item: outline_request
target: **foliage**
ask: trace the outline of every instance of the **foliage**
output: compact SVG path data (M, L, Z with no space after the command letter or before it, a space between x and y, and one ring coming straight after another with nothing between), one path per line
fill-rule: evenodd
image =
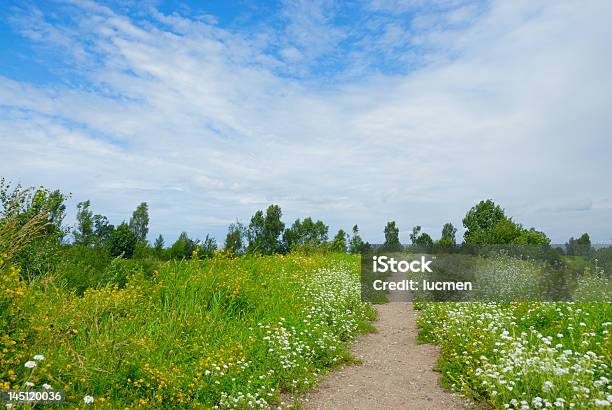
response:
M414 226L412 232L410 235L411 243L412 241L413 246L423 249L427 250L431 249L433 245L433 241L431 237L427 233L421 232L421 226Z
M283 233L283 247L286 253L287 252L298 249L314 250L322 246L328 240L328 226L318 219L315 223L309 216L303 220L303 222L298 219L287 229Z
M77 211L76 218L77 222L74 230L73 231L74 241L76 245L85 246L93 245L94 241L94 228L93 213L90 209L90 200L77 203Z
M612 322L612 303L576 302L501 302L499 297L495 302L440 302L415 304L420 311L417 322L421 328L420 340L437 343L442 349L439 364L445 383L453 389L476 399L486 401L496 408L544 408L553 407L591 409L610 401L612 386ZM521 300L536 288L542 276L542 262L499 255L486 261L495 273L488 278L494 282L481 286L482 290L497 288L510 296L508 300ZM610 285L603 271L591 272L587 269L579 278L575 296L589 298L593 290L602 295L601 288Z
M51 191L41 187L37 189L31 188L24 188L19 185L14 187L4 179L0 177L0 226L11 224L10 232L22 232L21 241L17 251L13 256L19 265L21 274L28 278L38 276L51 269L57 264L57 251L66 232L62 225L65 213L65 207L64 203L67 197L57 190ZM34 225L41 228L36 230L36 235L27 235Z
M585 233L575 240L572 236L565 245L565 251L568 256L588 256L592 253L591 241L588 233Z
M265 214L260 210L255 213L251 219L247 232L248 244L248 251L253 252L258 252L264 254L270 254L282 251L280 238L285 226L281 220L282 214L280 207L277 205L270 205L267 209Z
M148 206L146 202L141 202L133 213L130 219L129 224L129 230L133 233L136 238L137 242L145 242L149 230L148 226L149 222Z
M330 250L333 252L341 252L343 253L347 251L347 241L348 235L344 230L340 229L334 238L330 246Z
M168 250L169 257L172 259L190 259L195 251L197 250L197 246L196 242L189 238L188 234L186 232L182 232L176 241Z
M115 258L108 269L126 280L124 289L117 285L89 289L80 296L65 290L53 281L28 284L20 280L14 267L0 269L0 332L5 349L0 352L0 386L4 389L30 389L41 390L44 383L66 393L66 407L82 407L84 396L91 396L95 405L104 408L182 408L190 406L233 408L267 407L279 402L281 392L301 391L313 385L321 372L350 360L347 344L358 332L369 328L367 321L372 318L371 309L360 301L358 258L344 255L313 255L308 258L293 256L227 258L221 256L210 259L163 263L150 278L130 267L132 261Z
M551 243L545 234L532 228L528 230L524 229L521 225L514 222L506 216L504 210L490 199L485 201L481 201L469 210L463 220L463 224L466 229L464 236L464 240L467 245L483 245L516 244L547 245Z
M116 230L110 236L108 243L109 250L112 257L122 256L125 258L130 258L135 253L137 242L137 238L133 231L129 229L128 225L124 222L118 226Z
M398 251L402 249L401 244L399 238L399 229L396 225L395 221L389 221L385 227L384 232L385 237L384 248L388 251Z
M612 402L612 365L610 353L612 346L612 303L537 303L533 302L511 303L448 303L421 303L418 323L422 329L421 340L436 342L443 349L439 363L446 385L476 399L488 401L494 408L546 408L553 407L591 409Z
M442 229L441 236L439 240L435 244L437 250L441 250L448 251L456 247L456 235L457 229L452 225L454 224L450 223L445 223Z
M239 222L230 224L225 240L224 249L229 253L238 255L243 253L245 249L245 237L246 235L244 226Z
M354 225L352 229L352 234L351 238L349 242L349 252L352 254L357 254L362 252L364 248L364 243L360 235L359 234L359 230L358 225Z

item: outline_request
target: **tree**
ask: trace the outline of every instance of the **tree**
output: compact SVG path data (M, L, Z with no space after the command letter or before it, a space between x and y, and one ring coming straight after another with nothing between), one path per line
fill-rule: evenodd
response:
M441 235L441 241L442 239L446 242L450 243L452 247L456 245L456 238L455 238L457 230L453 225L451 222L444 224Z
M138 242L146 242L146 237L148 233L149 216L148 213L148 206L146 202L142 202L136 209L133 213L130 219L129 224L129 228L134 234Z
M566 249L566 254L569 256L588 256L591 252L591 242L589 234L585 233L575 240L572 236L569 240L565 245Z
M154 242L153 249L155 254L158 258L161 257L164 249L164 239L162 235L160 234L156 239Z
M263 211L259 210L251 217L247 232L248 244L248 252L263 252L263 249L265 222Z
M77 203L77 211L76 218L77 222L73 234L75 240L75 244L88 247L94 244L94 228L93 213L90 209L90 201L88 200Z
M209 258L214 256L214 254L217 250L217 243L215 239L207 234L204 241L199 242L198 256L202 258Z
M198 246L195 241L189 238L187 232L182 232L174 244L168 250L171 259L189 259L193 256L193 252L197 250Z
M364 245L363 241L359 234L359 230L358 225L354 225L352 229L352 236L349 243L349 252L352 254L356 254L362 252Z
M280 241L280 237L285 227L284 223L281 221L282 213L280 207L277 205L271 205L267 208L264 226L264 244L263 253L270 254L280 251L281 247Z
M106 216L97 214L93 216L94 234L94 238L97 246L101 246L105 244L110 238L115 228L112 224L110 224Z
M244 237L245 227L239 222L230 224L225 241L224 249L229 252L233 254L239 254L243 252L244 248Z
M513 239L512 243L516 244L525 245L550 245L550 240L543 232L535 230L533 227L529 229L522 229L518 236Z
M464 234L464 241L468 244L481 244L483 233L490 230L501 222L508 221L503 209L500 206L495 204L492 200L488 199L488 200L480 202L468 211L462 222L466 230Z
M6 252L6 256L13 258L20 267L24 277L31 277L53 270L60 261L60 249L63 238L70 231L62 226L66 208L64 203L67 197L58 190L51 191L42 187L36 188L24 188L20 185L13 186L3 178L0 178L0 231L5 226L10 225L7 229L11 232L24 232L28 230L33 233L19 240L10 239L4 243L9 247L4 249L0 245L0 253L10 248L11 252Z
M321 221L313 222L312 218L308 217L303 220L303 222L298 219L292 224L292 226L284 231L282 241L284 251L289 252L298 248L314 249L323 245L328 240L328 226Z
M396 227L395 221L391 221L387 223L387 224L384 230L385 240L384 249L388 251L397 251L401 250L401 244L399 240L399 228Z
M433 245L433 241L431 237L426 233L421 233L421 226L414 226L411 235L410 233L410 238L413 245L421 248L430 249Z
M136 235L129 228L128 223L122 222L112 234L108 242L109 250L111 256L116 257L121 255L125 258L131 258L133 255L136 248L137 240Z
M285 224L281 221L282 213L279 205L270 205L267 209L265 214L260 210L255 213L251 219L247 232L248 242L248 252L260 252L264 254L271 254L281 250L280 236L284 230Z
M418 238L420 234L421 228L421 226L415 226L414 228L413 226L412 232L410 235L410 239L412 244L415 245L417 244Z
M506 216L504 210L498 205L496 205L490 200L480 202L470 209L463 220L463 224L466 229L464 236L465 244L472 245L520 244L539 245L546 245L550 244L549 238L543 233L535 230L534 228L526 229L520 224L516 223L510 218Z
M340 229L332 241L330 249L335 252L340 252L345 253L347 249L347 239L348 235L347 234L344 230Z

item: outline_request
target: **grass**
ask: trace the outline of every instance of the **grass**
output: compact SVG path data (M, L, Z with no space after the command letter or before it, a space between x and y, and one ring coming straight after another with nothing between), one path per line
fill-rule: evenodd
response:
M418 323L421 328L420 341L437 343L443 351L439 359L439 369L447 386L477 400L487 402L495 408L510 408L527 409L548 407L586 409L612 406L612 303L542 302L447 302L443 303L418 303L419 314ZM515 267L509 266L507 272L516 271Z
M86 290L81 296L63 284L62 277L47 277L27 284L19 279L17 269L7 264L0 274L0 389L43 390L43 384L65 392L68 406L82 407L86 396L94 397L93 406L103 408L143 407L148 408L203 407L239 408L264 407L280 401L281 393L302 391L313 385L320 373L350 360L349 343L356 334L370 330L374 310L360 301L359 262L357 256L329 255L250 257L231 259L222 255L203 261L165 262L150 276L141 272L131 273L122 289L116 284ZM26 362L36 363L34 368L25 367Z

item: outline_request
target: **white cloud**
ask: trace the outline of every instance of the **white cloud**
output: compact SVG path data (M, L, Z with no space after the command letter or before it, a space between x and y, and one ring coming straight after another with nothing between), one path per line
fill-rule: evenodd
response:
M381 36L355 40L355 53L339 48L347 30L331 24L332 5L323 3L288 3L284 11L285 27L281 32L246 34L220 28L212 21L150 12L161 25L146 24L86 2L74 18L84 33L49 25L39 11L27 15L27 35L45 47L74 45L79 54L70 56L73 71L87 80L87 86L35 86L0 76L0 136L2 147L0 174L27 184L43 184L73 192L75 201L91 198L94 209L120 222L142 201L149 201L152 214L152 233L178 234L182 229L200 237L211 231L221 240L227 221L246 220L256 209L279 202L287 220L310 215L347 230L357 222L368 240L380 242L385 221L397 219L405 241L412 226L420 224L436 238L444 221L459 225L466 210L478 200L490 197L501 203L516 220L549 232L557 242L587 230L597 242L611 237L612 204L608 186L612 174L611 153L612 57L606 40L612 37L612 5L607 2L493 2L481 14L444 3L440 13L469 24L450 29L445 23L417 33L398 23L385 24ZM320 58L333 58L345 57L346 72L357 69L355 77L302 78ZM417 57L419 69L385 74L370 70L364 62L382 54L411 65ZM567 219L543 210L587 200L593 206ZM424 52L394 47L397 42L414 42L419 35ZM267 50L279 48L279 58ZM406 7L395 3L396 13Z

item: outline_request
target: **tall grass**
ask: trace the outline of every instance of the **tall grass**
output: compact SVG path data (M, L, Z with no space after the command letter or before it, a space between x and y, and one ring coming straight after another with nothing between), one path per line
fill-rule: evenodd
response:
M350 359L347 345L356 333L367 329L372 310L360 301L359 266L356 256L330 255L250 257L231 259L221 255L206 261L173 261L165 263L150 276L138 271L129 275L123 288L116 284L86 290L81 297L55 277L27 284L20 280L17 269L7 264L0 272L0 354L0 389L41 389L42 385L66 392L68 405L83 406L85 396L94 397L94 406L111 408L136 407L218 407L233 408L264 407L280 400L282 392L302 390L312 385L319 373ZM25 362L34 362L36 366L28 369Z

